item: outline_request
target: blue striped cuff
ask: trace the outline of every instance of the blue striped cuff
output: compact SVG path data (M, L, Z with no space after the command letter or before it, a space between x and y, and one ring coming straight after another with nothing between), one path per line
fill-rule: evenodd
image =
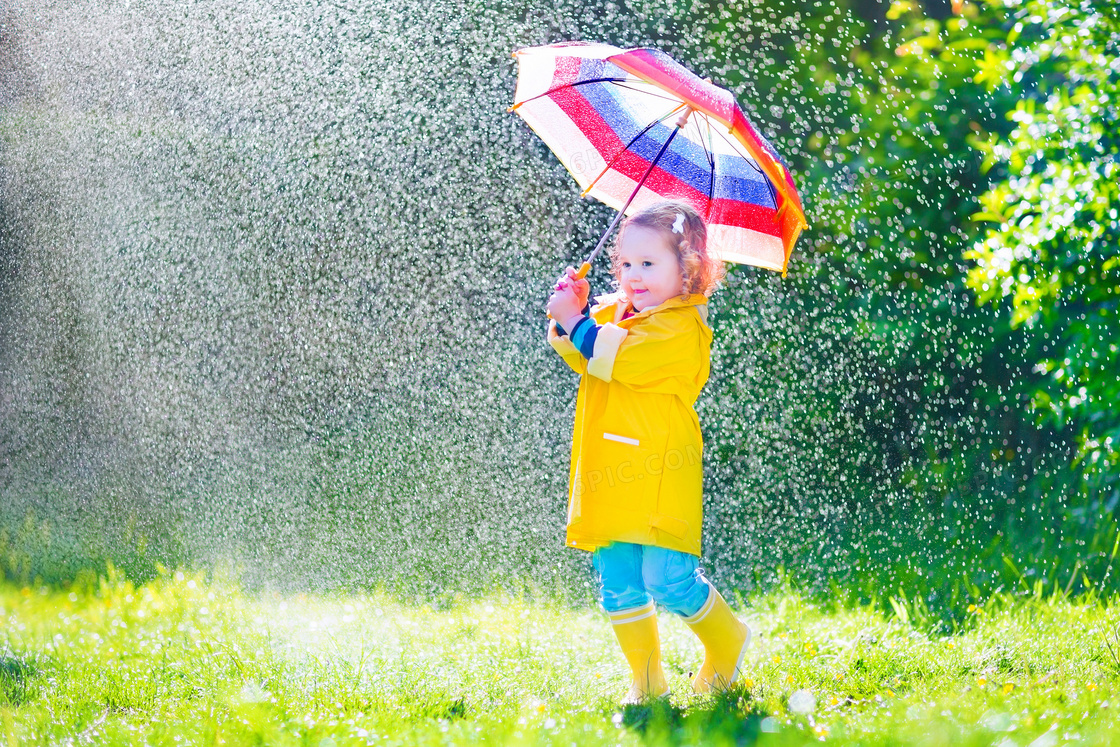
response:
M572 343L586 359L593 358L595 341L597 337L599 326L594 323L589 317L583 317L572 332L569 337Z
M563 326L558 323L557 321L556 326L557 333L560 337L570 334L564 330ZM588 301L581 312L585 317L589 315L590 311L590 302Z
M574 329L569 333L558 322L556 326L557 334L561 336L568 335L569 339L582 355L589 360L593 357L595 344L600 326L594 323L588 316L584 316L576 324Z

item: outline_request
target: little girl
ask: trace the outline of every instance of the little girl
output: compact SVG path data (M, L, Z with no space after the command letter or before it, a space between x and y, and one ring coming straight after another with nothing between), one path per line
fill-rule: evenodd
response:
M709 376L712 333L707 324L707 298L723 274L723 264L706 253L707 227L698 213L687 203L662 200L625 219L610 255L617 293L598 297L594 308L588 305L589 285L569 266L549 300L548 341L581 378L577 398L570 471L566 544L593 553L592 562L601 579L601 601L632 671L632 684L623 704L669 694L661 664L655 602L680 615L705 646L705 659L692 684L696 693L708 693L735 683L751 634L700 570L702 507L702 435L693 404Z

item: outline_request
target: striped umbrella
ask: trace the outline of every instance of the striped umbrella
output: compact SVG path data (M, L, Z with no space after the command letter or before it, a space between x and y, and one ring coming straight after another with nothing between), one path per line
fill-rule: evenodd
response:
M720 259L784 272L797 237L807 224L791 175L773 146L753 128L729 91L700 78L657 49L639 48L624 50L605 44L574 42L519 49L513 54L520 66L513 110L517 112L552 150L587 194L620 211L579 272L582 277L623 215L635 212L654 201L670 198L688 200L708 222L710 252Z

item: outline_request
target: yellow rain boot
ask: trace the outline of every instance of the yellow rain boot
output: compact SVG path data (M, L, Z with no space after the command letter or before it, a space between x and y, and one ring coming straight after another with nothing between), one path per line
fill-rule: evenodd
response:
M635 704L669 694L669 688L662 669L655 606L652 601L641 607L609 614L613 629L632 671L632 685L627 695L622 701L623 705Z
M717 690L723 690L738 680L743 658L749 645L751 634L749 627L737 619L721 595L712 587L708 598L703 607L693 616L684 618L685 622L703 643L705 651L705 659L699 671L693 680L693 691L698 694L707 694Z

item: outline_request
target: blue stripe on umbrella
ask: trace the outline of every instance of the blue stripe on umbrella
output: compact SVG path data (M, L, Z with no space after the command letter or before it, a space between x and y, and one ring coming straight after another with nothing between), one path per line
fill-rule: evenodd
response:
M715 198L730 199L776 209L772 192L762 173L742 158L723 154L716 154L716 181L711 195ZM626 90L613 83L606 82L579 87L578 92L612 127L616 135L623 143L627 143L641 132L649 123L637 121L625 102ZM658 163L659 167L705 195L709 194L711 169L705 149L688 139L677 137ZM654 158L671 132L674 125L658 124L633 142L629 150L647 162ZM587 64L581 65L580 78L607 77L606 67L622 73L616 66L598 61L593 65ZM604 154L608 161L615 154Z
M716 197L734 199L776 209L776 204L772 190L765 176L749 163L741 158L728 155L716 154L716 172L717 176Z
M612 63L599 59L582 59L576 77L576 82L606 77L613 77L622 78L629 77L627 73Z
M623 143L629 142L647 126L648 122L638 122L629 107L625 106L625 90L613 84L608 83L600 85L588 85L579 91L589 105L595 108L603 119L611 124L615 133ZM677 137L657 165L704 194L708 193L710 168L704 151L686 139ZM629 150L647 162L653 160L672 131L673 125L660 124L655 126L636 140Z
M626 91L613 83L591 84L578 91L588 104L597 111L604 120L609 123L616 134L624 143L628 142L644 129L649 122L639 122L632 111L626 104L625 95ZM656 150L651 156L656 154Z
M702 194L706 195L710 192L711 167L707 154L703 148L683 137L676 137L659 163L658 166L685 182ZM665 136L668 137L672 127L665 127Z
M774 198L767 184L763 181L738 179L724 176L717 171L715 194L715 198L739 201L773 209L777 209Z
M716 180L712 194L712 198L731 199L771 208L776 206L771 190L763 174L743 159L727 155L716 154ZM659 166L703 194L709 194L710 167L706 151L698 145L684 138L676 138L659 162ZM661 126L651 131L652 138L642 144L642 150L638 153L647 161L656 155L656 150L671 131L671 126ZM637 145L631 150L639 150Z

